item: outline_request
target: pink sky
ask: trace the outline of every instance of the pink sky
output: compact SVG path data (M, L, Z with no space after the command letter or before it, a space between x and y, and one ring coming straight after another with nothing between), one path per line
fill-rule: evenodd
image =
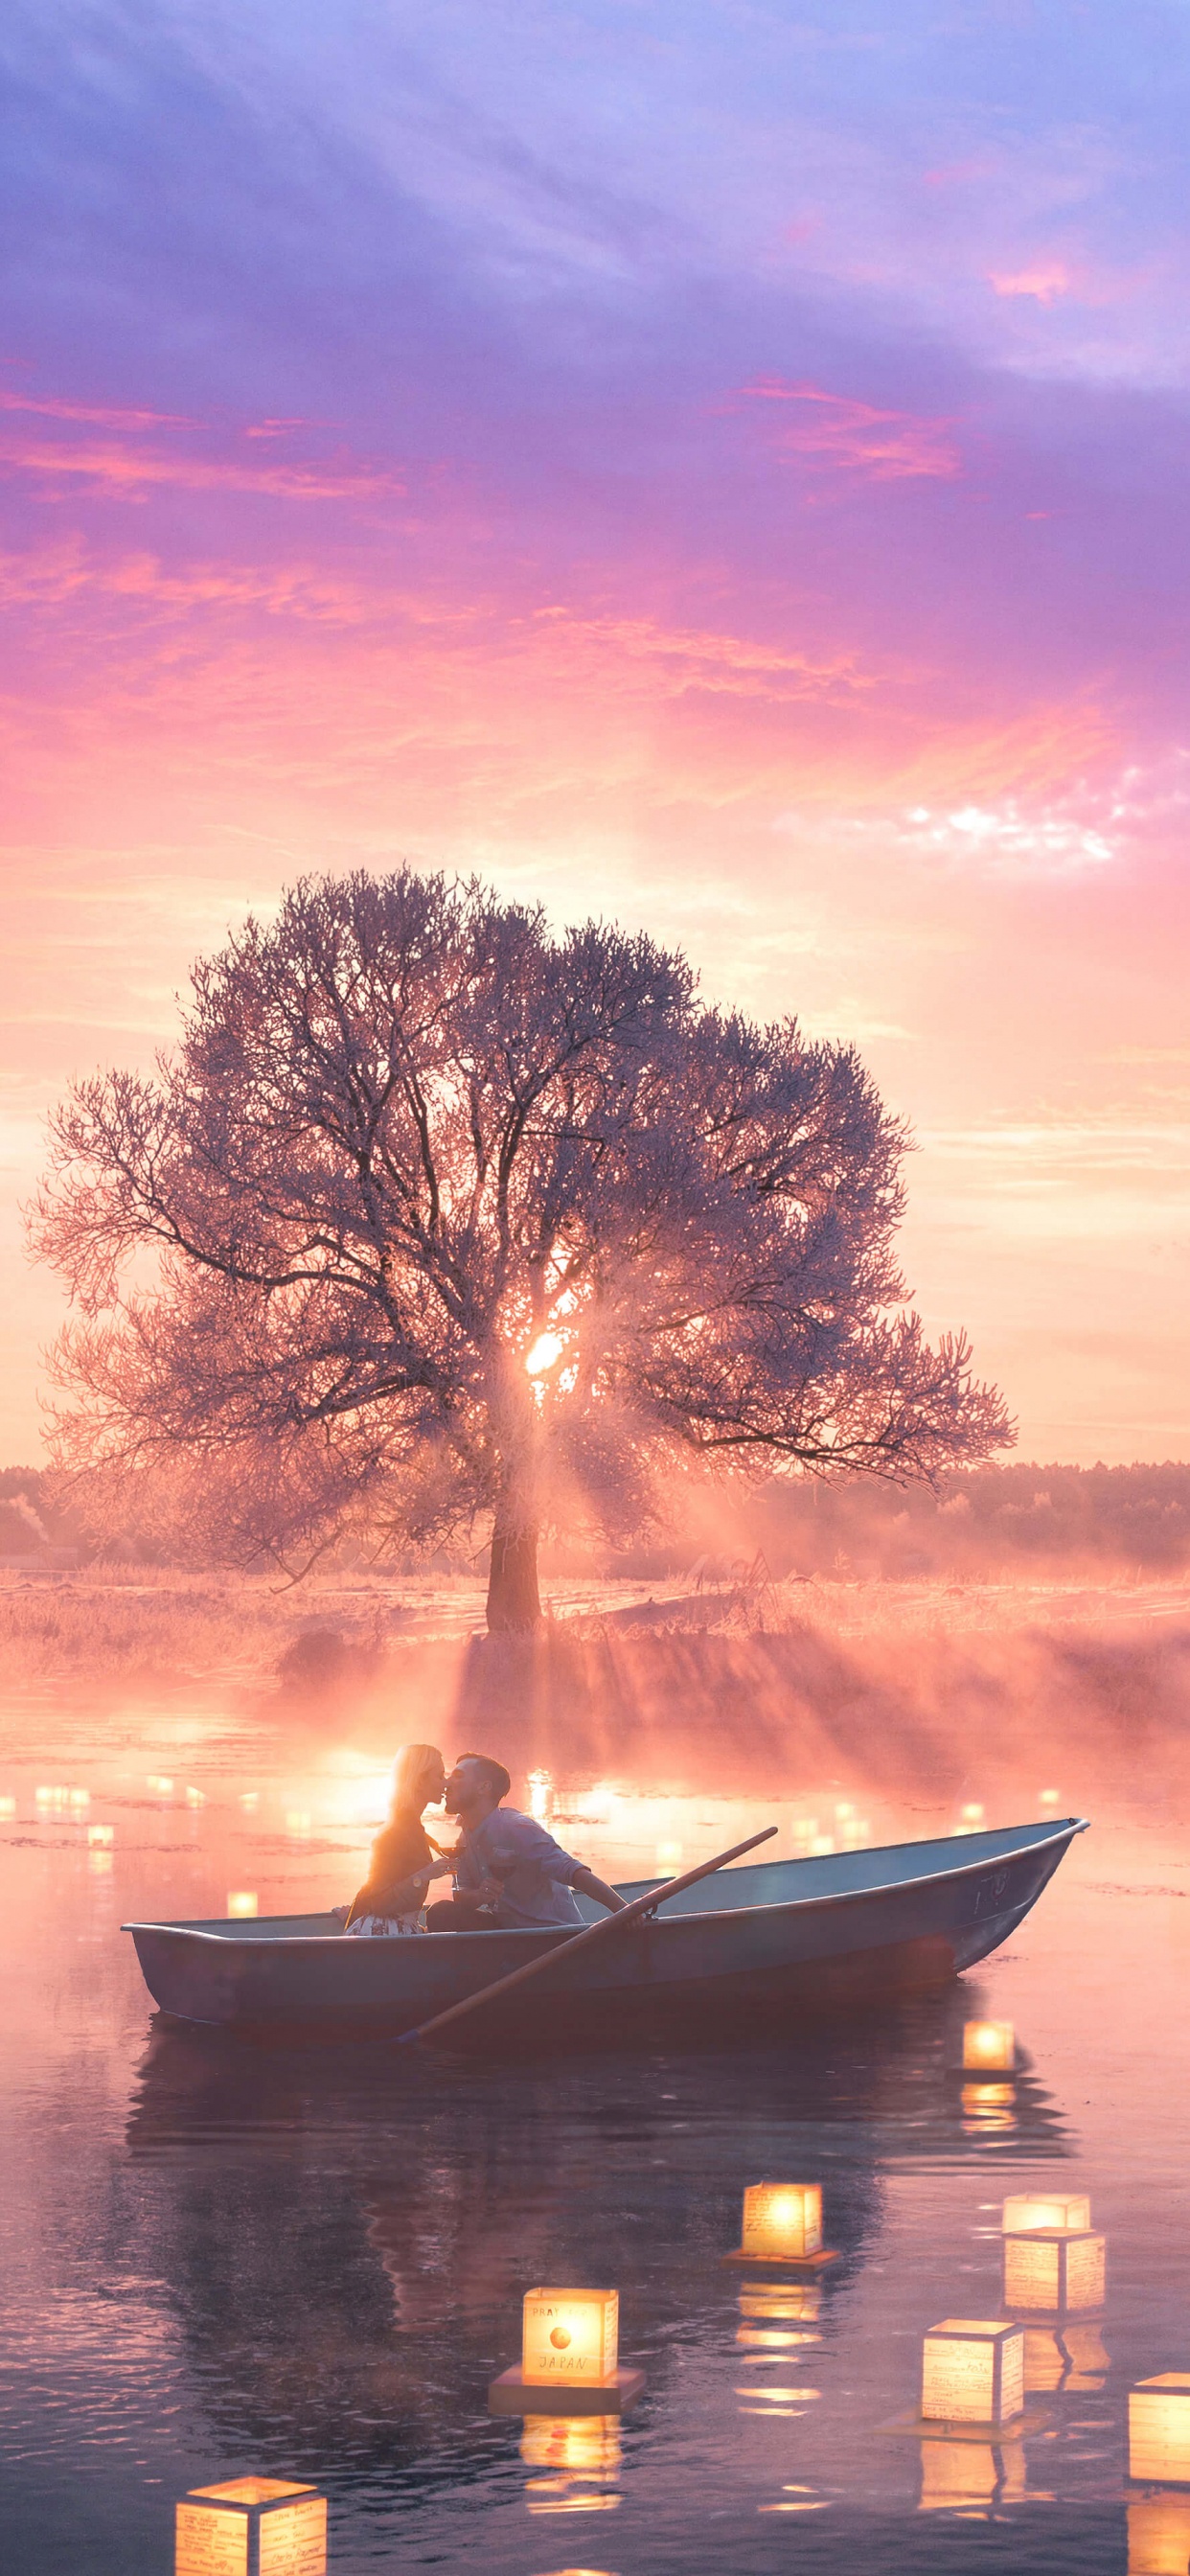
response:
M601 910L685 944L709 993L858 1041L921 1147L911 1166L906 1266L930 1327L964 1324L1020 1419L1022 1455L1080 1460L1189 1455L1186 599L1185 48L1171 8L1124 27L1108 6L971 12L960 31L923 6L579 5L554 13L487 0L331 13L255 0L243 11L171 5L133 36L121 10L17 9L2 44L24 110L0 370L0 588L4 611L0 1458L39 1455L38 1354L58 1314L54 1283L26 1267L17 1210L37 1174L44 1110L72 1073L168 1044L189 959L300 871L402 858L477 870L565 919Z

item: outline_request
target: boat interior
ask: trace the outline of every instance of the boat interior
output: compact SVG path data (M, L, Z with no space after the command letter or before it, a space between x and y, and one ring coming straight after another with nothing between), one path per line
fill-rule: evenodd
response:
M1067 1818L809 1857L731 1866L666 1900L667 1910L675 1914L706 1914L858 1894L978 1866L1035 1848L1079 1829L1082 1820ZM169 1921L160 1927L236 1940L339 1938L339 1927L327 1912L269 1917ZM618 1882L618 1890L628 1901L644 1894L660 1880ZM586 1921L600 1921L603 1909L581 1896L576 1900Z

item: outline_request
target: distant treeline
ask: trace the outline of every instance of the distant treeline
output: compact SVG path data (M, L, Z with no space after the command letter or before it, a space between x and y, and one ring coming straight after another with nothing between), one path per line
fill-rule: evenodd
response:
M953 1473L937 1488L900 1489L880 1481L772 1483L753 1503L748 1516L772 1573L896 1578L947 1573L969 1577L1062 1569L1118 1569L1125 1573L1178 1573L1190 1566L1190 1463L1110 1467L1014 1464Z
M1058 1571L1157 1576L1190 1571L1190 1462L1116 1467L1014 1464L953 1473L933 1489L897 1487L876 1479L771 1481L709 1546L706 1536L646 1545L610 1560L606 1570L626 1574L682 1576L698 1565L713 1582L754 1561L777 1578L801 1575L865 1579L947 1575L969 1579ZM153 1536L151 1501L138 1529L97 1536L69 1512L55 1508L45 1476L34 1468L0 1470L0 1561L59 1561L72 1550L83 1564L95 1558L163 1564L169 1553ZM438 1550L433 1562L445 1570L476 1571L475 1555ZM574 1570L564 1543L554 1542L547 1553L551 1572ZM389 1573L414 1573L419 1560L404 1557L383 1567ZM580 1564L590 1570L592 1555L584 1548ZM354 1547L344 1562L360 1561Z

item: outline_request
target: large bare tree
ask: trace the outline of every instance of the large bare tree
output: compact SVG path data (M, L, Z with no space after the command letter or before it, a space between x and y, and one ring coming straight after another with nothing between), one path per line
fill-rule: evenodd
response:
M697 1458L741 1467L918 1476L986 1455L1011 1435L999 1394L973 1381L962 1336L928 1347L893 1259L904 1139L851 1049L802 1040L792 1020L765 1029L700 1005L683 958L594 923L552 938L540 913L503 904L485 888L405 871L303 882L196 971L179 1047L148 1077L117 1071L79 1083L55 1117L50 1169L34 1215L34 1243L68 1280L76 1311L57 1347L56 1457L86 1485L166 1473L189 1523L225 1555L295 1561L352 1526L407 1545L490 1529L489 1624L517 1628L538 1618L537 1547L546 1527L639 1527L666 1471Z

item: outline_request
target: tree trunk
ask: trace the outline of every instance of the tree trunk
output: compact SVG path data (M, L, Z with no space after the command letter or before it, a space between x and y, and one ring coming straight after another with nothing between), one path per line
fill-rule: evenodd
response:
M488 1632L528 1631L537 1627L542 1619L537 1572L538 1530L519 1521L514 1527L498 1511L492 1539L487 1604Z

